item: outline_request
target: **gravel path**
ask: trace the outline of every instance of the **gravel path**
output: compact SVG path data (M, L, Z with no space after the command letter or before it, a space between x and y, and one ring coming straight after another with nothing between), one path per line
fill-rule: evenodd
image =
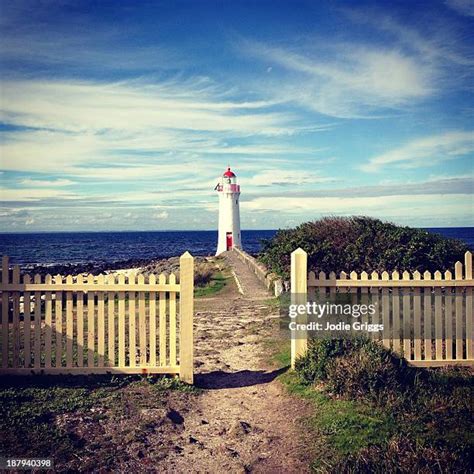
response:
M228 285L223 291L211 298L197 300L195 311L195 341L196 385L206 390L197 398L197 402L186 415L176 443L180 448L166 457L167 467L174 472L203 472L218 473L227 472L301 473L308 472L308 462L297 421L304 415L305 405L286 395L276 378L282 371L269 368L264 361L268 348L265 344L275 327L278 310L272 309L268 302L271 297L252 272L230 252L225 257L240 282L243 294L238 291L236 284Z

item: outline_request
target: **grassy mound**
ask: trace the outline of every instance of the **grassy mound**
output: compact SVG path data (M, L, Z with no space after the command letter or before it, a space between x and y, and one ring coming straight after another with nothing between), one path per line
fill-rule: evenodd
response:
M464 254L468 249L467 245L457 239L449 239L425 230L399 226L368 217L328 217L317 221L304 223L293 229L279 230L273 238L264 242L260 260L271 270L285 277L289 276L291 252L301 246L308 254L308 267L313 270L329 272L354 271L414 271L434 271L452 268L457 260L463 260Z
M319 447L315 467L316 471L345 472L468 472L473 463L474 441L472 415L473 379L468 369L441 369L423 370L410 367L401 359L378 344L364 339L349 340L315 340L310 342L306 355L297 361L295 375L288 380L292 390L303 394L315 402L316 414L310 422L317 435L326 438L326 448Z

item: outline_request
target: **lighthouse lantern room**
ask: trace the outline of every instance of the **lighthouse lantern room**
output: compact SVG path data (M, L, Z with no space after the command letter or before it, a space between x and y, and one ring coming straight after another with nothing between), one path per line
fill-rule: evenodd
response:
M218 243L216 255L220 254L235 247L241 248L240 216L239 207L240 185L238 185L235 173L228 167L221 177L219 182L215 188L219 196L219 216L218 239Z

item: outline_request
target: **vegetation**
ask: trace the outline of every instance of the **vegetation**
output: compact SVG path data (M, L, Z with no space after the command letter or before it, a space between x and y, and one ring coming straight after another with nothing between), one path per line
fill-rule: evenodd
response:
M289 372L283 376L283 381L290 392L311 400L315 414L306 421L307 427L315 433L310 438L315 440L313 469L318 472L467 472L473 461L474 441L471 407L473 380L469 369L417 369L407 366L404 361L378 344L365 339L345 340L323 340L310 341L306 355L297 361L295 372Z
M132 456L137 456L137 452L128 452L131 444L139 442L143 438L149 437L160 420L142 414L149 410L162 410L165 418L170 415L166 401L170 393L176 391L184 392L182 396L193 396L194 388L180 382L177 378L126 376L78 376L4 377L0 384L0 431L2 435L0 446L0 456L53 458L57 470L94 471L99 466L115 470Z
M273 238L263 242L263 248L259 258L270 270L288 279L290 270L290 253L301 246L308 254L308 266L311 270L328 272L355 271L413 271L431 271L451 269L457 260L463 260L464 254L468 249L467 245L457 239L449 239L425 230L399 226L368 217L328 217L317 221L305 223L293 229L279 230Z
M224 288L227 282L227 278L220 272L218 272L213 274L208 283L204 285L196 285L194 293L195 297L207 297L219 292Z

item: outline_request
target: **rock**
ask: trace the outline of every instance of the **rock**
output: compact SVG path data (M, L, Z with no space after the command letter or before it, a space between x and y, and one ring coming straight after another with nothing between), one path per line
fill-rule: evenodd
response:
M241 420L239 421L233 425L230 431L234 436L240 436L249 434L251 432L252 428L250 424L244 421Z
M167 412L166 416L174 423L180 425L184 423L184 419L182 415L177 411L173 409L171 409Z
M142 417L146 419L155 420L162 419L166 417L167 415L167 410L164 408L145 408L140 411Z

